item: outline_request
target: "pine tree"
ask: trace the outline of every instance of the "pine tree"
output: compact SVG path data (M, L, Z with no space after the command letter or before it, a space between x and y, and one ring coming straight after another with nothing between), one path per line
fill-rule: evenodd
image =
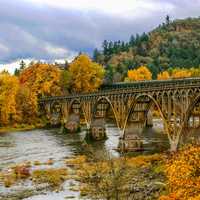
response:
M92 57L94 62L97 62L98 61L98 57L100 53L99 52L97 48L95 48L93 53L93 57Z
M170 16L168 14L166 17L166 25L169 25L170 23Z
M26 66L25 62L22 60L20 63L20 71L24 70Z

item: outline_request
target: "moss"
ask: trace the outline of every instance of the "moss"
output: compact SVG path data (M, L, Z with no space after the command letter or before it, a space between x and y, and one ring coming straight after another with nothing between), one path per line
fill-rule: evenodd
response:
M42 163L40 161L36 160L35 162L34 160L34 165L37 166L42 165Z
M78 167L83 164L86 163L87 159L86 156L82 155L78 156L74 157L76 158L68 159L66 160L65 163L70 166L74 166Z
M67 169L45 169L41 170L37 170L33 171L32 175L32 179L34 183L38 184L47 183L51 188L56 189L60 188L61 184L67 179Z

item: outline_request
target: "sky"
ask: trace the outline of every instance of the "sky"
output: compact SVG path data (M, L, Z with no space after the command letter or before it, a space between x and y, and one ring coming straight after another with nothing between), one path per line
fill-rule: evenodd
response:
M21 59L28 63L32 60L44 60L48 62L71 60L80 52L87 53L91 55L94 48L101 48L102 40L128 40L132 34L147 32L156 27L165 20L167 14L173 19L191 17L196 17L200 16L200 0L0 0L0 71L5 68L11 72L18 66Z

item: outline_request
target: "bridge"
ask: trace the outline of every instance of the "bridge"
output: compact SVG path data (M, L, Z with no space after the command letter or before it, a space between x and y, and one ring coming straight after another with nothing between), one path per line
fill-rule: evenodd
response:
M130 83L121 83L103 86L97 91L92 93L76 94L67 96L45 97L39 100L40 109L47 117L47 118L51 124L57 124L62 123L67 130L75 133L80 126L81 119L84 119L88 132L88 136L94 140L101 140L106 138L105 122L106 118L113 117L120 131L119 148L122 151L128 151L141 146L136 132L143 127L152 125L151 119L153 110L156 110L159 114L163 122L165 135L167 134L169 141L171 151L177 150L180 141L183 136L187 136L189 129L198 128L200 125L200 78L185 78L185 79L143 81Z

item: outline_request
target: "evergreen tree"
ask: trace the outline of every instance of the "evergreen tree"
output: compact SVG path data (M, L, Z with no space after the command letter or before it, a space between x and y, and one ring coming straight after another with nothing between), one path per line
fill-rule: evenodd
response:
M113 83L113 80L114 70L112 65L108 65L106 68L105 80L107 84L109 84Z
M14 74L15 76L19 76L20 72L20 70L16 68L15 69Z
M170 18L168 14L166 17L166 25L169 25L170 23Z
M104 55L107 55L108 49L108 44L107 40L104 40L102 47L103 47L103 51Z
M26 65L24 61L22 60L20 63L20 71L23 71L25 69Z
M135 44L135 37L132 35L131 35L129 43L129 44L132 48Z
M96 47L93 53L93 60L94 62L98 62L98 58L100 55L100 53Z

